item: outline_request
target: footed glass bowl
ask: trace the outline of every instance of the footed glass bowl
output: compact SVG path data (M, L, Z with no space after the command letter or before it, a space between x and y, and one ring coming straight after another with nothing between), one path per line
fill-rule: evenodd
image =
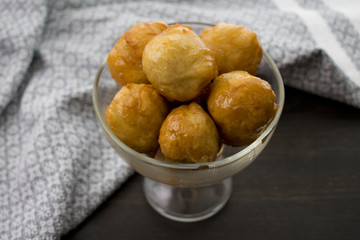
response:
M246 147L232 147L224 145L218 155L217 161L206 163L188 164L174 163L162 161L137 152L130 148L122 142L115 136L107 125L104 117L107 106L111 103L112 99L120 88L110 75L106 61L100 66L95 79L93 89L93 103L97 118L100 123L109 142L122 159L126 161L132 168L144 177L143 189L146 198L149 203L157 212L166 217L173 220L185 222L192 222L205 219L217 213L227 202L232 192L232 176L238 173L254 161L271 139L281 115L285 99L283 82L280 74L276 66L268 54L265 52L257 75L270 83L277 97L276 101L279 106L275 116L262 133L256 140ZM191 22L182 22L180 23L189 26L199 34L205 28L214 26L210 24Z

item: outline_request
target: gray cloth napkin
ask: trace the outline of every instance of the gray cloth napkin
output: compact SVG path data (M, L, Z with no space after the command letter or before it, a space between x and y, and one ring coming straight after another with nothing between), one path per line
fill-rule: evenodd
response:
M81 222L134 172L118 157L108 143L95 117L91 99L92 83L97 69L115 42L126 29L139 21L197 21L211 23L222 21L247 26L256 32L265 49L275 61L287 85L342 102L360 108L360 26L360 20L356 10L360 2L342 1L340 6L336 1L302 0L281 1L277 0L239 1L123 1L69 0L65 1L25 0L1 0L0 6L0 239L57 239Z

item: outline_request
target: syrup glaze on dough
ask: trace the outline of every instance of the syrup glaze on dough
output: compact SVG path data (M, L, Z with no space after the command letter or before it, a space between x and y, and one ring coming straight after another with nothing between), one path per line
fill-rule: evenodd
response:
M276 97L269 83L244 71L235 71L223 74L217 77L210 86L210 90L207 102L209 112L212 117L219 128L220 133L226 144L234 146L241 146L249 144L259 136L266 125L275 115L278 105L275 103Z
M196 33L189 27L178 24L171 26L163 32L152 39L145 47L142 60L143 65L143 69L149 81L157 90L161 94L171 101L187 101L192 100L200 94L203 88L209 84L213 78L217 77L217 68L214 56L209 48L204 44Z
M108 56L109 69L113 78L123 87L116 95L105 113L105 119L112 132L125 144L137 151L151 155L155 153L160 143L161 152L167 161L187 163L197 163L214 161L219 150L221 138L227 144L234 146L243 146L249 144L257 138L276 113L278 106L275 102L276 96L268 83L254 76L262 58L263 51L255 33L247 28L233 24L219 23L214 27L205 29L199 37L190 27L177 24L169 26L161 22L135 24L122 35ZM165 98L171 101L173 110L168 115L169 107ZM136 84L134 83L152 83L150 84ZM207 109L208 113L202 109ZM210 83L215 78L214 82Z
M163 123L160 132L159 141L162 154L167 158L176 162L191 163L197 163L214 161L219 150L220 143L218 131L212 119L197 103L194 102L188 105L183 105L172 110Z
M168 105L165 99L149 84L137 84L131 83L123 86L113 99L111 103L106 110L105 115L105 119L107 124L113 133L124 143L131 148L142 153L155 153L158 147L158 143L159 131L162 123L169 111Z
M120 85L125 85L128 83L148 83L146 76L143 71L142 64L142 53L145 46L153 37L159 34L166 29L168 25L162 22L142 22L134 25L124 33L113 47L108 56L107 61L109 66L109 70L113 79Z
M255 75L259 66L263 53L261 45L257 38L256 34L248 28L238 25L220 22L215 27L204 29L200 36L202 40L214 53L218 67L219 73L220 74L237 70L241 70L246 71L253 75Z

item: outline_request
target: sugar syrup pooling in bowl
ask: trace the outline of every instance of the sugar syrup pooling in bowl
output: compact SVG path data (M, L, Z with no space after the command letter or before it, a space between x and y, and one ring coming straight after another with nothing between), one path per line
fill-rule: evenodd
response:
M227 201L231 193L231 177L239 172L255 160L270 140L278 122L284 105L284 86L279 72L269 55L264 50L264 55L257 75L270 83L277 97L276 102L279 106L278 110L271 121L256 140L249 145L244 147L238 147L224 146L223 152L216 161L205 163L174 163L159 160L137 152L127 146L118 139L111 131L107 125L104 118L105 109L110 103L111 99L119 89L119 87L110 76L106 61L100 67L95 79L93 93L93 102L96 115L105 134L111 145L123 160L124 160L135 170L140 174L144 176L144 193L151 206L159 213L164 216L173 220L190 222L204 219L213 215L221 209ZM199 34L205 28L214 26L209 24L190 22L180 22L181 24L189 26ZM183 203L186 195L187 202Z

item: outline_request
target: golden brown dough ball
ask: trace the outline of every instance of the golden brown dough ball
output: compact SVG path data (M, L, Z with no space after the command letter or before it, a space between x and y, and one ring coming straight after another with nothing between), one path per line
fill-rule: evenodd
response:
M261 45L257 38L256 34L252 31L242 26L220 22L214 27L203 30L200 37L203 41L214 53L218 67L219 73L220 74L237 70L243 70L248 72L253 75L255 75L259 66L263 53Z
M120 85L126 85L126 83L149 83L143 71L142 66L142 53L145 46L153 37L157 35L163 31L168 27L166 23L160 22L142 22L134 25L124 33L113 47L108 56L107 61L109 66L109 70L113 79Z
M193 30L189 27L177 24L171 26L166 30L152 39L146 46L143 53L143 69L148 79L157 90L161 94L171 101L188 101L197 97L205 86L209 84L214 77L217 76L217 68L214 56L211 51L201 40Z
M235 71L223 74L217 77L211 85L207 103L209 112L212 117L219 128L220 134L226 143L233 146L240 146L248 144L255 140L259 136L266 125L272 119L276 112L278 106L275 102L276 96L272 90L269 83L244 71Z
M172 110L163 123L160 132L159 141L161 150L164 156L169 159L174 161L188 163L198 163L207 162L215 160L217 153L219 150L219 135L216 127L211 117L196 103L194 102L188 105L183 105Z
M159 131L162 123L169 111L166 100L149 84L137 84L131 83L123 86L113 99L111 103L106 110L105 115L105 119L107 124L113 133L124 143L131 148L142 153L152 153L156 151L158 147L158 143Z

